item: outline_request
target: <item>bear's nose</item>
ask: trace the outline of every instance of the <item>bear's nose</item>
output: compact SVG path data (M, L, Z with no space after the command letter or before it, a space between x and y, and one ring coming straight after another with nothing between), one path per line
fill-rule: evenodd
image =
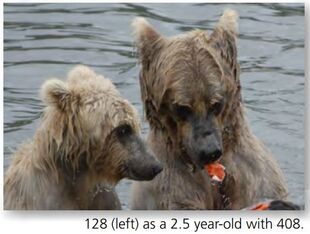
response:
M222 154L222 150L220 149L215 149L215 150L207 152L204 150L199 153L199 157L201 161L205 164L211 163L216 161L220 158Z
M160 165L157 165L152 168L152 169L154 176L160 173L163 169L164 168Z

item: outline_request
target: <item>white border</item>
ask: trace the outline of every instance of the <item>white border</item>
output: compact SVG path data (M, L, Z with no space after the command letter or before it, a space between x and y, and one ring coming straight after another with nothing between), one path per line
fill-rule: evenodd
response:
M39 211L17 212L3 211L3 158L0 161L0 172L1 176L0 185L1 190L0 199L1 204L0 225L0 233L47 233L45 234L58 232L67 233L84 233L90 231L98 233L103 232L112 231L111 229L107 230L87 230L85 219L94 217L111 219L116 216L125 220L128 217L137 217L141 222L144 220L157 220L155 221L165 220L169 221L172 217L177 217L181 223L183 217L188 217L192 220L229 220L231 217L247 219L253 219L267 217L271 220L275 221L280 218L295 217L302 219L304 229L293 232L305 233L309 233L310 229L310 219L308 210L309 194L310 196L309 185L309 174L307 168L309 169L309 161L308 157L309 149L309 85L308 81L309 75L309 70L308 66L309 60L309 47L308 43L309 39L309 2L296 0L292 1L281 0L276 2L287 3L305 3L305 67L305 74L306 78L305 85L305 141L305 196L306 210L301 212L253 212L253 213L237 211L149 211L145 212L131 211L106 211L102 212L98 211ZM1 102L0 109L2 113L0 118L1 122L0 133L1 142L3 143L3 71L3 27L0 36L1 54L0 58L2 65L0 69L0 74L2 74L1 91ZM42 1L34 0L16 1L8 0L4 3L24 3L37 2L52 3L85 3L85 1L75 0L77 1ZM270 3L270 1L207 1L211 3ZM288 233L293 230L251 230L251 233L259 233L268 231L276 233ZM140 230L136 232L128 230L121 230L114 233L145 233L146 231ZM205 1L156 1L161 3L168 2L172 3L199 2ZM228 231L232 233L248 233L249 231L244 229L240 230L233 229ZM197 233L222 233L225 231L203 230ZM0 6L1 12L1 25L3 26L3 2ZM172 232L168 229L163 231L157 229L152 231L153 233ZM106 1L92 0L91 3L118 2L116 1ZM175 230L178 232L189 232L189 230ZM125 0L120 2L139 2L137 1L129 1ZM154 3L155 1L143 1L146 3ZM1 151L3 157L3 146L2 143Z

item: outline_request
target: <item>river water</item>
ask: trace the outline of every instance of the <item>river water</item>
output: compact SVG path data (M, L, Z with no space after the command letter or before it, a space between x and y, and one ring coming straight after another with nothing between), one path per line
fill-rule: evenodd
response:
M270 149L274 154L285 174L292 200L304 206L305 177L304 138L305 81L304 70L304 8L302 4L127 4L5 4L4 9L4 166L8 167L13 152L19 144L33 136L42 112L42 104L38 96L39 89L43 82L51 77L64 78L67 72L76 64L85 64L112 80L120 91L139 111L143 124L142 134L145 138L148 131L148 125L142 117L142 104L140 98L138 76L139 67L137 61L130 24L135 16L144 16L163 34L169 36L197 28L211 31L224 9L229 7L237 10L240 16L240 33L238 42L239 56L242 71L241 76L243 95L249 121L253 131ZM131 182L125 179L116 187L124 209L128 209Z

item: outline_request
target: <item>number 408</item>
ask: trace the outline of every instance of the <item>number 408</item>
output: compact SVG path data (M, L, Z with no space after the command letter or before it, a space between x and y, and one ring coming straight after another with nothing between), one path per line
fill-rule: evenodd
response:
M284 218L280 219L278 223L277 222L277 227L280 227L282 229L297 229L302 228L300 224L300 219L296 218L292 219L290 218L282 219Z

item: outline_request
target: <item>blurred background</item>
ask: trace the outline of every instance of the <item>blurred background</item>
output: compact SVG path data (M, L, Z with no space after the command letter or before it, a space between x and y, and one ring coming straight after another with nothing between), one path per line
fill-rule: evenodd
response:
M54 77L65 79L67 73L75 64L85 64L112 80L123 96L129 100L139 111L143 125L142 133L145 138L148 131L148 125L143 116L138 77L139 68L135 51L133 37L130 25L135 16L145 16L163 35L170 36L198 28L211 32L225 8L235 9L240 15L240 33L238 41L238 55L241 68L241 79L243 90L243 97L247 111L247 116L253 131L269 148L275 156L283 171L287 182L292 200L298 204L304 205L305 186L304 181L305 162L304 153L304 103L305 99L304 88L305 83L304 68L304 4L131 4L4 4L4 162L5 168L9 165L12 154L20 143L32 137L38 125L43 106L38 95L40 87L45 80ZM123 180L117 187L123 208L128 209L131 181Z

